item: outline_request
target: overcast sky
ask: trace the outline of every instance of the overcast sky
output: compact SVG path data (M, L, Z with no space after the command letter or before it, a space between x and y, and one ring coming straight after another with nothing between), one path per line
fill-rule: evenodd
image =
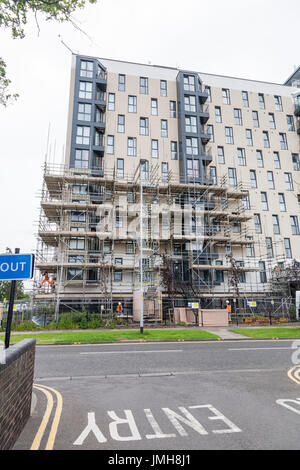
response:
M139 0L98 0L97 5L90 5L74 14L75 22L86 34L70 25L44 21L39 18L39 30L33 17L29 19L26 29L26 39L12 41L9 30L0 31L0 55L7 61L7 73L12 82L11 90L20 94L18 102L6 108L0 107L0 152L1 158L0 179L1 213L0 254L8 246L12 248L19 247L22 252L32 252L36 247L35 237L39 215L39 201L38 194L42 184L42 167L46 152L48 131L50 127L49 152L52 158L61 163L66 137L71 54L61 41L65 43L73 52L107 58L169 66L205 72L279 83L283 83L300 63L299 36L300 0L208 0L152 0L146 3Z

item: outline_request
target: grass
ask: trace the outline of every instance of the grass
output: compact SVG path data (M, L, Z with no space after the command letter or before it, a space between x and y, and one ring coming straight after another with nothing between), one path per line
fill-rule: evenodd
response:
M124 340L144 340L148 341L155 340L195 340L218 339L220 338L218 336L202 330L195 330L191 331L185 330L145 330L143 335L140 334L139 330L111 331L77 331L60 332L21 334L16 335L12 334L10 339L11 344L18 342L24 339L32 338L36 339L37 344L50 343L79 343L86 342L90 343L101 342L116 342Z
M231 329L230 331L249 337L254 338L259 338L257 339L264 338L300 338L300 328L289 328L270 328L240 329Z

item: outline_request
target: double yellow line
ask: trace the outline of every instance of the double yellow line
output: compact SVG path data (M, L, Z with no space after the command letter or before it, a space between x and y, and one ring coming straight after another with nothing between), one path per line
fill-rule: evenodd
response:
M287 374L289 378L295 382L299 385L300 385L300 366L298 365L293 367L288 371L288 373Z
M56 398L56 409L52 423L52 424L45 450L53 450L55 440L60 419L62 411L63 402L62 395L56 390L50 387L45 386L40 384L36 385L34 383L33 388L42 392L46 395L47 401L47 406L42 421L35 437L31 446L30 450L39 450L39 448L47 426L50 420L52 412L54 405L54 401L53 396L57 397Z

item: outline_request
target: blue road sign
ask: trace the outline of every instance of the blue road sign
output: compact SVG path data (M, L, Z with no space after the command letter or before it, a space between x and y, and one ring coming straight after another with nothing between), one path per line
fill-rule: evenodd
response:
M9 254L7 255L0 255L0 280L24 280L32 278L33 274L34 260L34 255L30 254Z

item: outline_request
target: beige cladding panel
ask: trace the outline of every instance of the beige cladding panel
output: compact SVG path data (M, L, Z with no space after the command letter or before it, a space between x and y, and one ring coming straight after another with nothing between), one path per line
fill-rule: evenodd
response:
M114 156L106 154L105 159L106 168L113 168L115 158L124 158L125 162L125 173L132 173L138 165L139 158L144 158L154 165L163 161L169 163L169 169L172 169L175 174L178 174L178 161L171 161L171 141L178 141L178 120L170 117L170 100L176 101L176 82L168 82L167 97L160 97L160 80L149 79L149 94L139 94L139 77L133 76L126 76L126 91L118 91L118 75L109 73L108 78L108 93L115 93L115 111L107 111L106 118L106 135L114 135L115 141L115 147ZM137 157L127 156L127 141L128 137L136 138L137 152ZM140 135L140 118L148 118L149 126L149 136ZM137 113L128 113L128 96L137 96ZM117 132L117 125L118 115L125 115L125 133ZM158 159L151 157L151 139L158 140ZM168 124L168 137L161 137L161 119L167 120ZM158 115L154 117L151 113L151 98L157 99L158 107Z

